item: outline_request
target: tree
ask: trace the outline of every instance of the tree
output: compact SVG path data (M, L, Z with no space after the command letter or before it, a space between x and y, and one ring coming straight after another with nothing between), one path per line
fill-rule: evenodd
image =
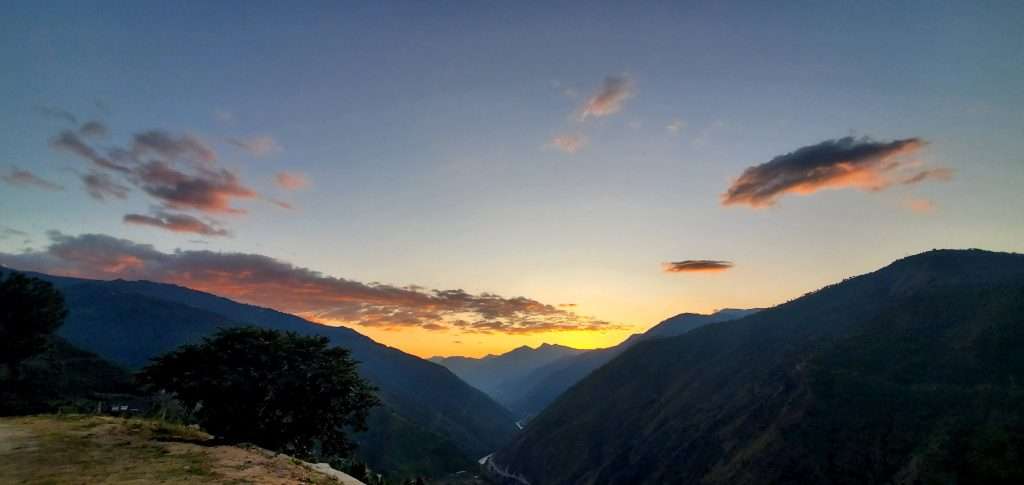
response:
M48 282L17 272L11 271L0 275L0 360L7 368L11 381L18 381L20 363L46 349L51 335L63 324L67 312L62 294Z
M208 432L229 442L250 442L266 448L306 458L344 456L355 447L346 435L346 430L363 431L368 412L378 401L371 386L357 374L357 364L346 349L330 346L327 337L309 336L250 327L222 329L198 345L186 345L153 360L140 374L140 381L151 388L170 391L190 409L195 409L197 419Z

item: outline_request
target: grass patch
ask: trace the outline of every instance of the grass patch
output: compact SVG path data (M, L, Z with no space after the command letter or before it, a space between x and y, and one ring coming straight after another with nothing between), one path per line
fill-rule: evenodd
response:
M158 483L167 484L263 484L298 483L337 484L334 479L306 468L303 463L285 455L276 455L254 447L216 446L209 435L197 429L177 424L143 419L80 415L41 415L15 418L0 418L0 473L3 483L42 485L63 485L89 483L120 484Z

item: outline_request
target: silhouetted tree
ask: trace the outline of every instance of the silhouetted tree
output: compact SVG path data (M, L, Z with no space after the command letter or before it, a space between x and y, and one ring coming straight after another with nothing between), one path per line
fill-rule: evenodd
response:
M327 337L307 336L250 327L223 329L199 345L187 345L157 358L140 373L140 381L147 386L172 392L190 409L195 409L200 424L211 434L231 442L251 442L270 449L306 458L341 456L350 452L354 446L346 435L346 429L364 430L367 413L378 401L371 386L358 375L355 362L345 348L330 347Z
M22 361L39 353L46 349L51 335L63 324L67 312L62 294L48 282L14 271L0 274L0 360L7 367L10 380L19 381L19 367Z

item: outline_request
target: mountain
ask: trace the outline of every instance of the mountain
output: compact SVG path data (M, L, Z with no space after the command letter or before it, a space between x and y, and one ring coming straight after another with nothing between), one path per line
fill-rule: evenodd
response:
M449 357L434 357L428 360L444 366L468 383L488 394L500 403L504 404L511 393L510 383L515 383L539 368L567 356L579 355L585 351L564 346L545 343L535 348L522 346L500 355L490 355L480 358L463 357L459 356Z
M547 484L705 483L712 484L797 483L871 484L876 483L1024 483L1024 351L1024 254L942 250L905 258L875 272L846 280L770 309L737 320L704 326L680 336L639 343L580 382L527 425L526 429L491 458L492 468L534 485Z
M349 349L360 364L359 373L377 387L384 406L377 408L369 418L370 431L359 436L360 453L373 469L399 473L434 475L472 467L476 459L492 451L508 440L515 431L514 418L502 407L443 367L376 342L348 328L319 325L295 316L260 307L238 303L224 298L178 286L146 281L98 281L28 273L52 282L64 293L70 313L59 334L73 344L129 369L138 369L153 357L187 343L194 343L223 326L250 325L302 334L327 336L333 344Z
M683 313L667 319L652 327L642 334L642 338L658 338L678 336L704 325L738 319L758 312L761 309L721 309L707 315L692 313Z
M138 394L132 374L125 369L102 358L95 354L76 347L59 336L52 336L45 350L21 363L21 381L16 387L0 386L0 415L19 415L55 412L63 409L72 410L81 410L86 402L85 410L95 410L95 401L106 401L108 397Z
M506 381L496 393L491 395L520 418L528 418L538 413L569 388L595 370L638 342L653 338L660 338L680 335L700 326L729 320L755 313L758 309L723 309L708 315L687 313L677 315L661 322L642 334L634 334L622 343L613 347L592 350L567 356L535 369L524 376L514 380Z

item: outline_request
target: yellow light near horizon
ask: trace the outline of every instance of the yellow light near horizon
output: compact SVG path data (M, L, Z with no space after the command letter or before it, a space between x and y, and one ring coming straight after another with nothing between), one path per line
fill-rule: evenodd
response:
M616 345L633 333L629 330L611 330L603 332L550 332L520 335L469 333L452 330L428 330L418 327L406 327L386 328L351 325L352 328L376 341L414 355L424 358L436 356L455 356L480 357L490 354L500 354L524 345L535 347L545 343L562 345L582 349L602 348Z

